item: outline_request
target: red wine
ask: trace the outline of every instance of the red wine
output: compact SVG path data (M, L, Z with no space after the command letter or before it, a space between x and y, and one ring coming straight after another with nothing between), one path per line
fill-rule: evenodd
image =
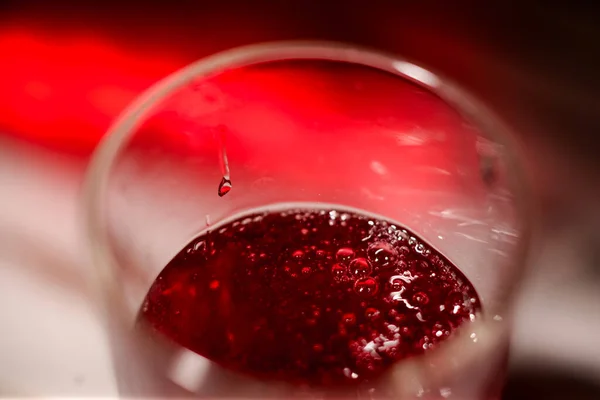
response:
M397 361L423 353L443 341L464 321L474 318L481 305L474 288L462 273L446 258L410 231L396 224L361 214L339 210L295 209L246 215L199 236L178 253L162 271L150 289L139 317L153 331L229 369L261 378L316 385L344 384L377 378Z

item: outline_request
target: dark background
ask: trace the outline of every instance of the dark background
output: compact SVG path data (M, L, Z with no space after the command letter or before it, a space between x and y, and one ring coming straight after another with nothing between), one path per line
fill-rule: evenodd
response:
M203 56L235 46L260 41L290 39L320 39L352 42L396 53L442 73L471 90L500 115L520 135L532 164L537 196L542 212L541 229L563 229L580 223L582 250L589 253L589 279L599 279L600 220L594 211L600 199L598 176L600 144L600 15L596 6L539 4L522 2L384 1L228 1L130 2L103 2L0 0L0 140L2 135L86 159L114 117L137 94L167 74ZM552 371L522 369L513 373L506 394L511 399L600 398L595 383Z

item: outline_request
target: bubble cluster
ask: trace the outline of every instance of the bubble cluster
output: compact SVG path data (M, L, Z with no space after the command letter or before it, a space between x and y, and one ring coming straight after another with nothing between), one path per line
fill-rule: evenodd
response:
M150 289L141 312L141 320L173 341L230 369L264 379L274 379L309 385L354 384L376 378L396 362L434 348L450 336L459 325L474 318L480 308L479 300L473 287L455 266L418 236L397 224L355 213L329 209L315 210L291 210L245 215L227 224L219 226L191 242L168 264Z

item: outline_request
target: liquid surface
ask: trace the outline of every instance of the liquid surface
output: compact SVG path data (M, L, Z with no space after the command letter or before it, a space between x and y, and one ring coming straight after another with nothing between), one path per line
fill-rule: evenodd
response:
M298 384L325 385L356 383L377 378L397 361L423 353L447 338L462 322L474 318L481 305L474 288L461 272L443 256L403 227L365 215L341 211L299 209L248 215L216 228L192 241L166 266L150 289L140 315L140 321L156 332L183 346L232 370L264 379L275 379Z

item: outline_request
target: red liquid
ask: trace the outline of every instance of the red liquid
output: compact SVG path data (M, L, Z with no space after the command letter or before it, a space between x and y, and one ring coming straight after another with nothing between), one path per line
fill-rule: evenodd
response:
M376 378L397 361L423 353L445 339L464 321L473 318L480 305L475 289L461 272L443 256L403 227L364 215L332 210L303 210L246 215L199 237L183 249L165 268L150 289L140 316L150 327L178 344L233 370L263 379L277 379L292 383L329 384L352 383Z

